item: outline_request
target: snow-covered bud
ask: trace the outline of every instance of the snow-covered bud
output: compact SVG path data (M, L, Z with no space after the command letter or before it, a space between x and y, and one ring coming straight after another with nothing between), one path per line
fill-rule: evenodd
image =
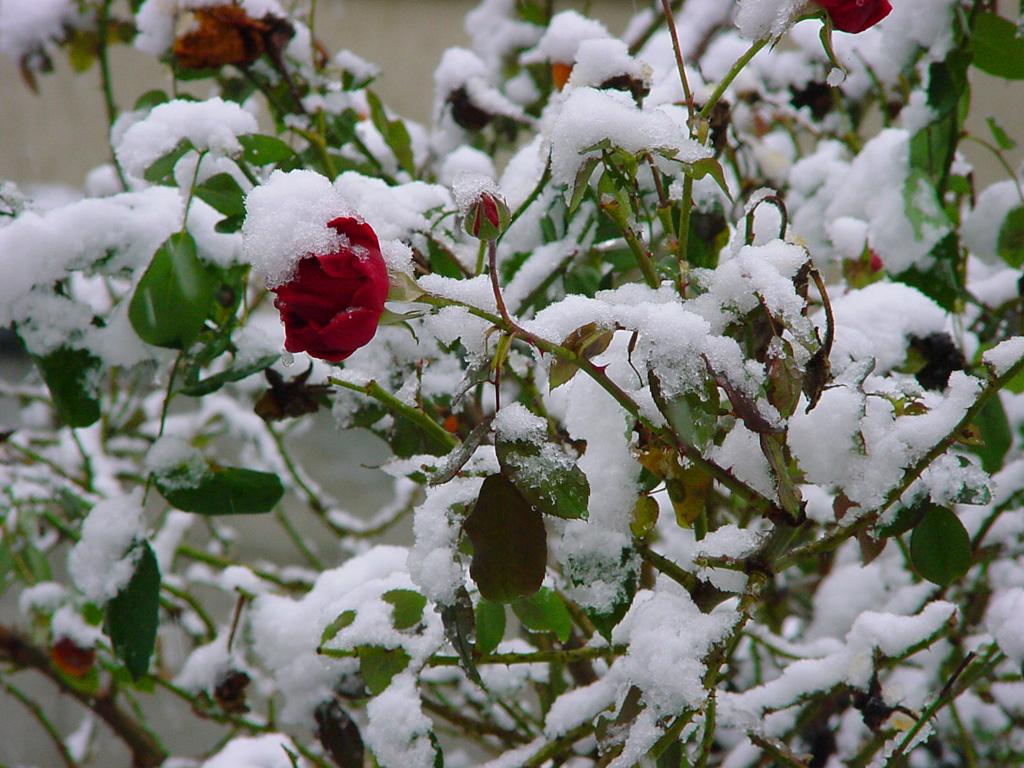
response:
M483 175L465 173L456 178L454 185L455 197L463 216L463 225L467 233L476 238L483 240L493 240L499 237L508 227L511 221L511 211L493 180Z

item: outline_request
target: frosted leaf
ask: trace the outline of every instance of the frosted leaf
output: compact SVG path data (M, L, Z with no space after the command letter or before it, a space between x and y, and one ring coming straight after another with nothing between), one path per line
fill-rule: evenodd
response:
M189 443L179 438L169 435L165 435L156 441L151 447L145 459L145 467L158 478L162 486L171 489L195 488L203 475L207 473L207 466L201 452Z
M74 546L68 556L68 568L75 586L92 602L102 606L125 587L134 573L137 558L142 549L132 549L133 542L144 534L142 511L142 488L131 494L102 501L91 509L82 525L80 540Z

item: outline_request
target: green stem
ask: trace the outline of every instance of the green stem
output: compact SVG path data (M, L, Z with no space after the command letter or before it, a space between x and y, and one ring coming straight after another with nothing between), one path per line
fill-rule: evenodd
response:
M522 763L522 768L539 768L555 757L572 747L572 745L592 734L596 727L596 719L582 724L546 744L530 758Z
M749 61L769 42L769 38L764 38L755 42L732 66L729 71L716 87L699 113L700 118L707 119L718 102L722 97L727 89Z
M308 563L314 570L323 571L323 564L294 527L279 504L275 510L275 517L278 522L286 534Z
M688 241L692 216L694 179L689 175L685 175L683 181L683 191L680 212L680 219L677 238L677 245L676 249L679 274L679 287L683 286L685 282L684 278L689 269L688 256Z
M686 76L684 63L673 14L669 0L662 0L662 6L671 39L677 67L690 119L692 121L695 113L694 108L693 96Z
M103 0L99 7L97 21L98 30L97 55L101 77L101 84L106 112L108 141L114 168L123 189L128 190L127 181L110 140L110 131L119 114L114 99L108 51L109 45L109 13L112 0Z
M30 698L19 689L6 681L0 681L0 685L11 695L22 703L47 733L58 752L66 768L78 768L78 764L72 756L60 734L37 702Z
M420 410L405 404L372 380L367 384L361 385L345 381L336 377L330 377L329 382L334 385L364 394L375 399L395 414L402 416L415 424L425 431L433 440L450 451L459 444L458 440ZM503 324L499 319L495 318L499 326Z
M211 554L182 543L177 550L179 554L192 560L223 569L236 564L232 559ZM254 574L261 579L284 589L296 591L308 591L310 584L294 581L289 581L269 572L251 568Z

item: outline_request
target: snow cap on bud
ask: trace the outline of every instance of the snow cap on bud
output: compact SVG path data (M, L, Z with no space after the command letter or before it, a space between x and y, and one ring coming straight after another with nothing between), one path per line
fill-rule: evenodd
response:
M454 181L453 190L457 204L463 216L463 225L468 234L482 240L494 240L502 234L511 222L511 213L494 180L482 174L462 173Z

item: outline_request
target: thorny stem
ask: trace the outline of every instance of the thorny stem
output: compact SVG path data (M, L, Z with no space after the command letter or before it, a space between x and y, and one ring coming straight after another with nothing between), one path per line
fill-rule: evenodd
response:
M394 413L411 421L422 429L441 446L449 451L458 445L459 441L451 434L446 431L423 412L402 402L381 387L377 382L372 380L364 385L357 384L334 377L329 377L329 382L334 385L364 394L371 397L379 402Z
M694 181L691 175L685 175L683 181L683 190L680 211L680 220L677 238L677 256L679 276L678 284L681 290L686 281L685 276L688 269L688 244L693 202L693 191Z
M465 306L471 314L486 320L510 333L514 333L540 350L560 358L578 367L597 383L628 413L647 428L650 432L706 472L740 498L770 517L786 518L786 514L776 503L762 495L712 460L705 458L697 448L674 433L671 429L653 424L642 412L632 398L601 369L585 357L580 356L560 345L551 342L510 321L506 321L484 310L425 293L418 301L436 306ZM434 428L440 430L439 426L427 420Z
M163 580L160 587L169 594L187 604L196 614L205 627L206 633L205 641L209 642L216 638L217 632L216 625L210 617L199 601L186 591L168 583L167 580Z
M441 717L466 732L494 736L509 746L525 743L529 740L517 731L504 728L496 724L476 719L468 716L451 706L435 701L425 696L421 699L424 709Z
M91 694L68 685L62 675L54 666L45 650L38 647L16 631L0 625L0 660L7 661L18 667L36 669L57 685L63 693L70 695L92 711L126 744L133 756L132 764L136 768L156 768L162 764L168 754L152 733L116 704L113 691Z
M489 239L487 243L488 268L492 289L499 312L506 324L514 325L508 312L500 289L497 268L497 248L495 239Z
M530 758L522 763L522 768L539 768L547 763L551 759L561 754L572 747L572 745L592 734L596 727L596 721L588 721L569 731L560 737L546 744Z
M684 63L673 14L669 0L662 0L662 6L671 38L677 67L686 101L689 117L692 122L695 114L693 97L685 71Z

